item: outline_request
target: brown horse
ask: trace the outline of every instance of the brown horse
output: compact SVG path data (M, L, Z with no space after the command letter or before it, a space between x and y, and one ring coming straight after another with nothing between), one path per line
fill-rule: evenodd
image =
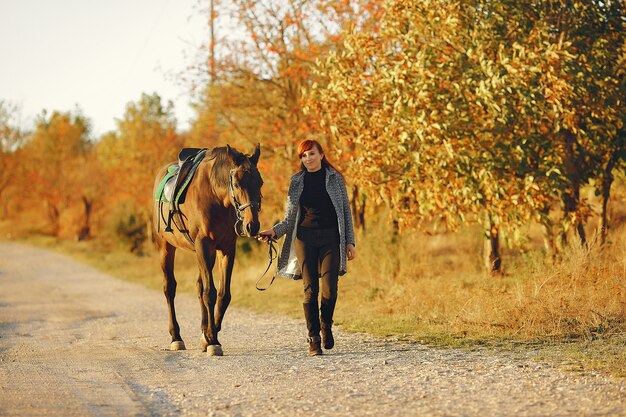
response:
M169 331L171 335L171 350L185 350L176 316L174 302L177 284L174 274L174 260L177 247L196 252L199 271L197 287L201 310L202 346L209 354L219 356L223 355L218 336L226 310L231 299L230 286L238 235L252 237L257 235L260 226L258 216L260 210L262 179L256 166L260 155L260 146L256 145L252 155L246 155L228 146L208 150L189 184L184 202L179 207L180 217L172 232L163 231L163 215L160 211L159 203L155 202L153 214L153 225L157 244L160 249L164 283L163 287L169 311ZM213 269L216 258L222 269L218 288L214 283ZM167 171L169 164L160 170L155 180L155 191Z

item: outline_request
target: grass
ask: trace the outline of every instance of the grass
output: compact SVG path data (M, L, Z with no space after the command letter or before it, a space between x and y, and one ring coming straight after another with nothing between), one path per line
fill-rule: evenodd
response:
M357 259L349 264L349 274L341 278L335 322L345 330L397 337L438 346L461 347L485 346L500 350L522 351L570 370L596 370L619 377L626 377L626 232L613 233L611 247L604 251L595 244L585 249L569 247L559 263L548 262L539 251L505 250L506 273L498 276L485 275L481 270L482 244L479 230L469 229L455 235L445 234L431 236L415 233L394 238L388 237L382 223L357 237ZM260 243L241 241L232 288L234 305L258 311L284 314L302 320L301 282L277 278L269 291L257 292L255 283L267 265L267 248ZM153 253L140 257L98 241L84 242L59 241L49 238L30 236L25 242L39 246L52 247L118 277L160 290L162 285L158 257ZM176 266L179 291L194 292L197 269L193 254L178 251ZM261 285L269 284L269 272Z

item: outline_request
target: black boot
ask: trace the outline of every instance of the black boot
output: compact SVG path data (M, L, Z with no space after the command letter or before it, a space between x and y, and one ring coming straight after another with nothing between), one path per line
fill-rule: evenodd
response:
M313 356L322 355L321 342L320 337L318 336L313 336L315 337L310 337L306 340L309 342L308 354L309 356Z
M321 325L321 335L323 343L324 349L331 350L334 346L334 338L332 332L332 320L328 323L322 322Z
M336 298L328 299L322 298L320 310L321 316L320 320L321 322L321 333L324 349L328 350L333 348L334 344L334 338L332 332L333 316L336 302Z
M316 301L309 303L303 303L303 308L308 332L309 354L311 356L322 354L321 347L320 332L319 309Z

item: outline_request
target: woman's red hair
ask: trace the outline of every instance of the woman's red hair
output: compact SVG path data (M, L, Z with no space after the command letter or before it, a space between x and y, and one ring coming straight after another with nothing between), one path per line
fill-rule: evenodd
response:
M298 145L297 150L298 157L300 160L304 152L308 151L314 147L316 147L319 153L325 155L321 162L323 167L328 167L332 168L336 171L341 175L341 172L330 163L326 154L325 154L321 145L318 141L310 139L306 139L301 141ZM307 168L301 163L301 169L304 170Z

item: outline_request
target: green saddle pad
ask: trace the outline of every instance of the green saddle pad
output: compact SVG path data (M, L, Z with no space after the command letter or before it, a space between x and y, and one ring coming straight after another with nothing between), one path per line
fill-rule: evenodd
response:
M162 201L168 203L170 202L170 200L164 191L166 184L170 179L175 178L180 168L178 164L173 164L168 167L168 170L166 174L160 182L155 192L154 197L156 201Z
M156 201L169 203L172 202L176 205L184 202L186 190L194 175L197 168L204 158L207 152L206 148L201 149L197 148L186 148L182 151L193 151L187 153L185 162L174 163L168 167L168 171L157 187L154 197ZM184 175L179 180L178 175Z

